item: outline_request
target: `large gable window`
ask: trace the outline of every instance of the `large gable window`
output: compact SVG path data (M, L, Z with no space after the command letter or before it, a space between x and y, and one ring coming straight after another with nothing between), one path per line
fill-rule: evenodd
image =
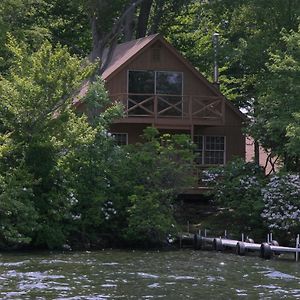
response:
M128 92L131 94L154 94L155 86L155 72L153 71L129 71L129 78L128 83L129 81L128 88Z
M195 135L194 138L194 142L196 146L195 155L196 153L196 163L201 165L223 165L225 162L225 137L223 136L209 136Z
M159 116L182 116L182 90L183 76L181 72L166 71L138 70L130 70L128 73L128 109L129 115L154 115L154 103L156 98L157 108L157 112Z

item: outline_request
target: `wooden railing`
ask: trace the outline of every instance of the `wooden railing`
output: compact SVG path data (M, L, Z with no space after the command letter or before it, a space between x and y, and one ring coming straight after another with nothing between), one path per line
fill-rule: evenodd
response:
M212 119L219 120L223 118L224 114L224 102L222 98L223 97L190 95L173 95L159 94L155 95L151 94L127 94L115 94L110 96L113 101L117 101L123 103L125 110L125 115L128 117L139 117L166 118L166 117L186 119Z

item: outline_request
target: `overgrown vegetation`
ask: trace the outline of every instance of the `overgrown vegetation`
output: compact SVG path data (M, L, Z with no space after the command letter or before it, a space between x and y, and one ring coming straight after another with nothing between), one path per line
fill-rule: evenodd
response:
M246 163L241 160L231 161L225 168L216 168L208 170L204 172L204 181L214 188L214 204L218 206L221 212L220 219L228 220L227 227L231 232L238 233L243 232L247 234L262 237L269 231L272 232L283 241L288 241L288 238L294 238L300 228L300 185L299 174L285 173L284 172L267 176L264 175L262 168L253 163Z
M261 215L264 205L261 194L261 190L264 185L266 180L262 169L254 163L246 163L240 159L231 162L224 168L212 169L204 172L205 180L208 184L214 188L214 199L218 207L223 208L222 212L226 219L230 220L228 229L234 232L241 233L241 232L248 233L255 231L253 230L263 229L263 222Z
M174 228L174 222L172 218L172 203L177 193L190 181L192 154L192 144L185 135L159 135L157 129L151 128L145 130L144 143L135 146L121 147L117 146L108 131L109 124L122 114L122 107L111 104L102 81L98 78L90 84L89 90L81 101L85 103L86 113L76 113L73 104L73 93L93 70L93 66L82 67L80 59L69 54L66 48L61 46L53 48L47 41L35 52L29 53L25 45L18 45L13 38L9 46L15 57L8 76L1 78L0 85L2 104L0 110L1 119L0 176L0 248L17 248L27 244L32 246L53 249L68 244L77 247L101 247L108 243L118 242L130 245L159 245ZM95 115L94 110L102 112Z
M216 182L218 205L224 207L235 228L244 231L260 228L293 232L298 230L299 187L297 178L300 168L299 49L300 36L299 22L300 2L296 0L203 1L193 0L102 0L3 0L0 5L0 35L2 43L0 49L0 248L16 248L24 245L55 248L67 243L84 247L104 245L114 239L123 243L139 245L160 243L165 236L177 229L172 214L172 201L181 188L190 183L191 144L185 136L158 136L153 127L145 132L145 143L127 147L118 147L109 135L109 124L122 114L122 108L116 105L106 108L110 101L100 79L95 79L82 101L87 105L87 114L76 113L73 108L73 101L83 81L101 68L84 61L81 57L99 58L107 46L111 51L117 43L160 32L202 72L210 79L212 72L213 51L210 38L215 31L220 33L219 59L221 91L238 106L246 108L251 119L250 134L283 162L285 171L291 173L265 178L258 167L240 162L229 164ZM103 111L95 117L94 111Z

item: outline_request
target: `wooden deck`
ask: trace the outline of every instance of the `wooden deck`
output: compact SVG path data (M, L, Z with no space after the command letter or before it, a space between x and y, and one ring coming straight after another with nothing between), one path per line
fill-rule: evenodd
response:
M148 94L131 94L124 93L120 94L113 94L109 97L114 101L122 103L125 109L125 117L117 122L128 123L139 123L168 124L172 119L172 124L179 126L187 126L191 124L198 125L224 125L225 107L223 97L215 96L184 95Z

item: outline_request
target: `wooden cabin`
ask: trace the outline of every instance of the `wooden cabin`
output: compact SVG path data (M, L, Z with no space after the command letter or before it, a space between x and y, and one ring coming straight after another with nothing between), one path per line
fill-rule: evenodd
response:
M117 45L113 53L112 58L102 75L112 100L122 102L125 108L125 117L115 122L111 127L111 132L119 144L135 143L139 141L144 129L149 126L153 126L163 133L183 133L191 135L197 147L197 162L200 167L204 167L216 165L223 165L234 157L245 157L245 138L242 132L242 127L246 117L222 95L219 90L200 73L169 43L159 33L146 37Z

